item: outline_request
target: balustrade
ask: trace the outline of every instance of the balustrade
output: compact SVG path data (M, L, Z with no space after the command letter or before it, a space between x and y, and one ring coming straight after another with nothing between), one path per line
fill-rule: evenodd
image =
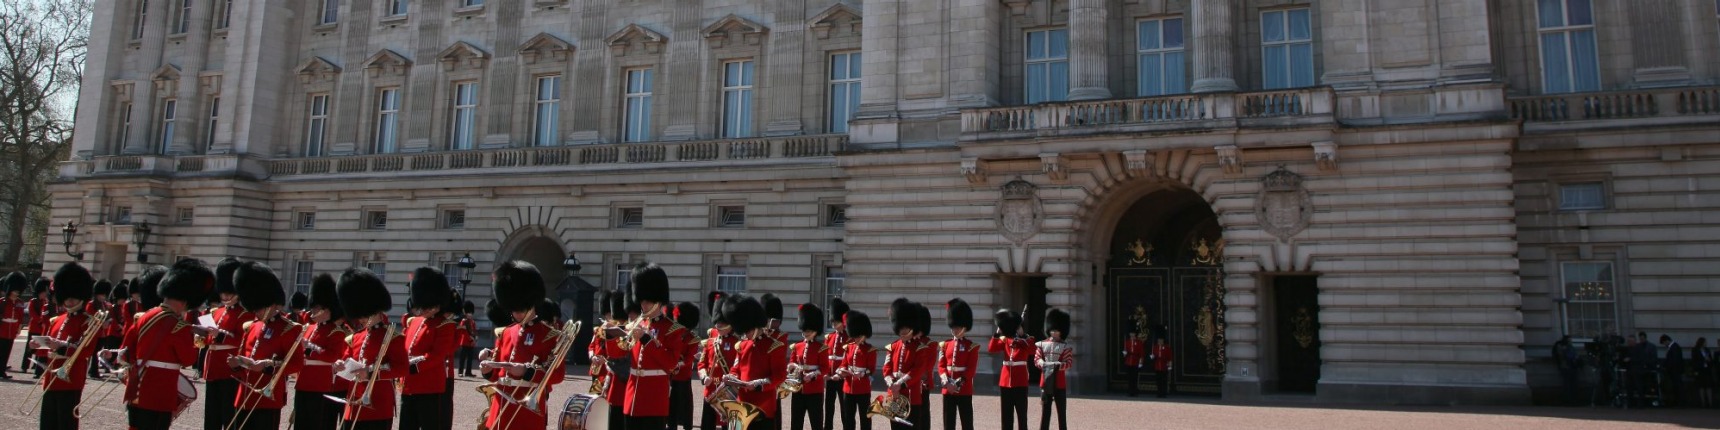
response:
M1215 119L1262 118L1326 115L1332 114L1332 92L1326 88L1306 88L1268 92L1188 94L1141 98L1049 103L1027 106L1013 106L963 110L962 125L964 133L1010 133L1051 131L1198 121Z
M341 157L276 159L265 161L266 171L275 176L381 172L457 170L469 169L681 162L827 157L839 150L847 141L847 135L819 135L773 138L680 142L636 143L561 147L515 148L507 149L408 154L378 154ZM137 157L107 157L103 161L108 170L140 170L144 162ZM180 158L180 172L203 161L199 159ZM202 171L199 163L194 171Z
M1510 98L1509 109L1511 118L1528 122L1548 122L1666 117L1720 114L1720 87L1701 87L1697 88L1676 88L1531 96Z

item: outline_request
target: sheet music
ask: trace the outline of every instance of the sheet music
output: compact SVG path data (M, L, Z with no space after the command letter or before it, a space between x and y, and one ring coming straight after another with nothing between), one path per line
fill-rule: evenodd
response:
M198 319L198 325L204 327L212 329L218 328L212 315L210 314L203 314Z

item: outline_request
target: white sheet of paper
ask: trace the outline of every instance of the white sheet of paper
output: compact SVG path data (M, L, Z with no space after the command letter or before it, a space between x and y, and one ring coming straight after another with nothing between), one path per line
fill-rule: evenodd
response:
M204 327L215 328L217 327L213 316L209 314L206 314L199 317L198 320L199 325Z

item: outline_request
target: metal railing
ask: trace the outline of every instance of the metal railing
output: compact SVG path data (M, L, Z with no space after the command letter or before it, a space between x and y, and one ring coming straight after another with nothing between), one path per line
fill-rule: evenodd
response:
M411 171L441 171L471 169L558 166L627 164L826 157L838 152L847 142L847 135L804 136L677 142L663 142L439 152L404 154L382 154L336 157L277 159L265 161L269 173L274 176Z

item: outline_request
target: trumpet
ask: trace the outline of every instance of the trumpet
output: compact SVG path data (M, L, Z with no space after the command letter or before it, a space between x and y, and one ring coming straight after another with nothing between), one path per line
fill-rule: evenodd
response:
M654 304L652 308L645 309L641 312L639 317L629 321L623 328L623 334L620 343L621 348L625 350L632 350L637 342L631 335L633 330L642 328L648 331L650 330L649 321L645 317L655 312L661 305ZM651 341L654 345L660 343L654 335Z
M114 392L124 385L124 380L132 367L121 364L117 367L111 364L109 360L101 358L102 351L98 351L96 358L96 363L109 370L109 374L101 380L105 382L111 382L112 384L99 388L93 402L87 400L81 400L79 404L75 406L73 412L74 418L81 418L90 410L84 407L85 403L96 405L102 404ZM116 356L124 352L115 352Z
M31 411L38 409L43 395L52 387L56 380L70 382L71 370L77 363L77 357L81 356L96 339L97 335L106 324L108 312L104 310L96 312L87 323L78 343L70 355L64 357L64 363L48 372L54 377L42 383L42 388L31 395L25 402L20 402L19 415L29 415ZM37 366L47 367L43 363L37 362ZM38 336L42 338L48 336Z

